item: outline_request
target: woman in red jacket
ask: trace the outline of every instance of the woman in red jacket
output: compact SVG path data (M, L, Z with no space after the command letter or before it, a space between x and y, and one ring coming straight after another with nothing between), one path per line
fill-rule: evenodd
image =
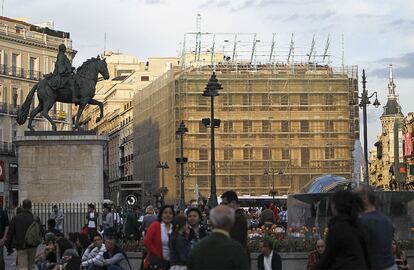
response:
M169 260L170 256L169 247L169 237L172 232L172 221L174 220L175 214L173 206L169 205L164 205L160 210L158 216L158 221L153 222L150 226L145 236L144 244L147 249L148 253L144 260L144 268L147 269L151 268L152 269L169 269Z

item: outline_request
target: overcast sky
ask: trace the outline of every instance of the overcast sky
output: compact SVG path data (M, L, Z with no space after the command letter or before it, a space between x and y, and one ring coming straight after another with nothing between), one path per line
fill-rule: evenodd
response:
M56 30L70 32L74 49L79 50L74 62L77 66L87 58L101 53L104 48L104 32L107 36L106 49L133 55L142 60L152 56L176 56L183 40L184 33L196 31L196 16L198 12L202 15L201 28L202 32L257 32L260 39L271 40L272 33L276 33L278 46L285 47L289 46L291 32L295 34L295 46L309 47L314 33L317 47L323 48L327 35L331 34L331 48L333 65L340 65L342 52L342 33L344 37L344 45L345 65L358 65L361 72L364 67L368 75L367 84L370 91L378 91L381 104L386 105L388 66L391 62L395 68L395 80L404 114L414 111L414 100L411 95L414 83L414 0L348 0L344 1L330 0L111 0L4 0L3 15L9 17L25 17L30 24L53 20ZM372 146L380 130L379 117L384 109L369 108L369 142Z

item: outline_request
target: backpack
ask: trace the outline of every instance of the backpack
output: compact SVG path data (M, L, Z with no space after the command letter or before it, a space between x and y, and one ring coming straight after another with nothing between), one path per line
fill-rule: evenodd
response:
M39 218L35 218L28 228L25 235L25 243L27 246L36 247L40 244L41 244L43 238L42 235L42 230Z

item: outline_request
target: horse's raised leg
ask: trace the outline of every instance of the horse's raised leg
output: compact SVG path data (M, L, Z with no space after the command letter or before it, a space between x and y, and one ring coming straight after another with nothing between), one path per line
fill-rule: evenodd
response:
M42 108L42 103L39 103L39 104L36 108L31 111L29 119L28 125L27 127L31 130L33 131L34 130L32 126L32 122L35 116L42 111L43 107Z
M45 118L51 123L52 127L52 128L55 132L57 129L57 127L55 123L52 118L48 115L49 110L51 109L54 103L55 102L48 101L43 104L43 109L41 113L41 115Z
M88 102L87 100L83 99L82 99L79 104L77 113L75 121L75 125L74 128L77 129L79 128L79 124L80 118L86 105Z
M99 106L100 112L100 116L96 118L96 122L99 122L103 117L103 103L97 100L93 99L92 98L89 102L89 104L94 105L95 105Z

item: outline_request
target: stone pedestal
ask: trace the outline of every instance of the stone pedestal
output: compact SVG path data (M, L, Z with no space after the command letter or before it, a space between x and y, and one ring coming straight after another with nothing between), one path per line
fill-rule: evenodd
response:
M58 131L56 132L46 131L32 132L26 132L24 136L18 137L13 141L17 147L18 159L19 193L19 202L26 198L31 199L33 203L49 203L53 202L57 203L74 202L103 202L103 152L104 146L108 140L108 136L95 135L95 133L90 131L77 132L73 131Z

